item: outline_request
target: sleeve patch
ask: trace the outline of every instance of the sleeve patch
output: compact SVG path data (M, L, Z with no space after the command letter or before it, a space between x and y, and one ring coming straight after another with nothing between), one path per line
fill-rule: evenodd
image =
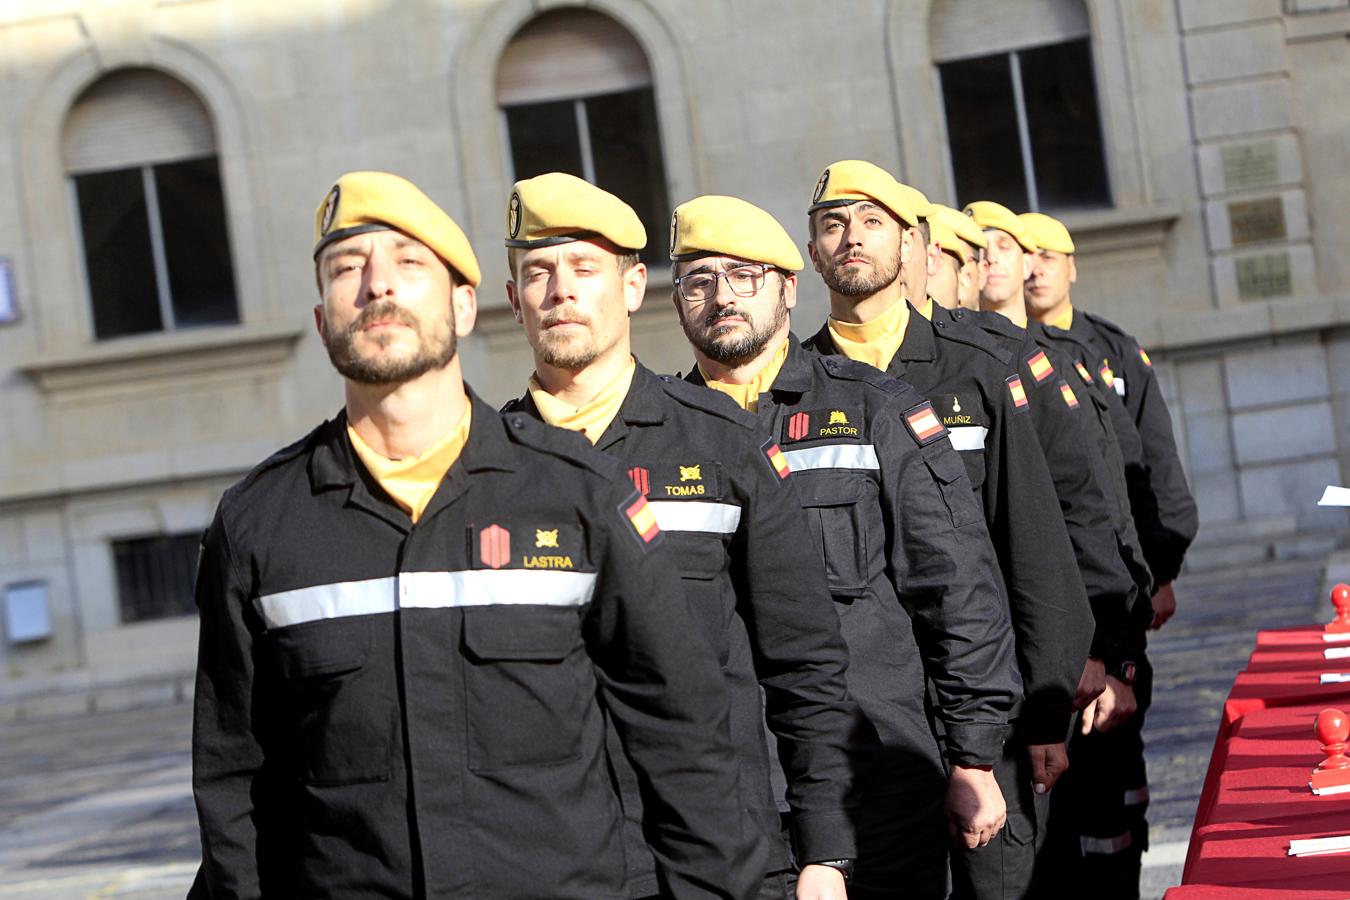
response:
M632 532L644 548L651 546L660 538L662 533L658 525L655 514L645 496L636 493L620 505L619 512L625 519Z
M1037 383L1043 382L1055 374L1053 366L1043 351L1038 351L1027 359L1028 366Z
M1079 402L1070 385L1062 379L1059 383L1060 392L1068 408L1075 409L1079 407Z
M1025 412L1029 407L1029 402L1023 385L1020 376L1014 374L1005 379L1014 407L1014 412Z
M1099 368L1100 377L1109 388L1114 386L1115 377L1112 369L1107 361L1104 361Z
M920 446L925 446L949 435L947 429L937 415L931 403L926 401L904 413L904 419L908 428L915 439Z
M760 448L769 464L777 476L782 480L786 480L792 471L785 455L776 442L771 439L766 442Z
M1151 359L1145 350L1141 346L1138 349L1139 356L1141 360L1147 367L1151 368L1152 366Z
M1075 362L1075 369L1079 375L1086 384L1093 384L1093 378L1090 372L1081 360Z

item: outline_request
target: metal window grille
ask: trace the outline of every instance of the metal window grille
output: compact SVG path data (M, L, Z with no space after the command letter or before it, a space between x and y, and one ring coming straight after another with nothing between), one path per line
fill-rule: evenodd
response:
M150 536L114 541L112 545L122 623L128 623L187 615L195 611L194 588L200 533Z

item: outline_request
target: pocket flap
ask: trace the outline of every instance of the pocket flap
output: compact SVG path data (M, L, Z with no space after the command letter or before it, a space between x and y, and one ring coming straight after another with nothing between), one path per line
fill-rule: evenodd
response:
M937 452L925 454L925 460L928 467L938 481L945 485L949 485L954 483L967 475L965 465L956 452Z
M349 616L310 622L274 630L270 635L283 678L294 679L338 674L358 669L365 663L370 647L370 623L365 617Z
M565 659L580 640L580 621L575 610L535 606L490 606L486 607L469 607L464 610L464 645L469 654L480 660L520 660L559 661Z

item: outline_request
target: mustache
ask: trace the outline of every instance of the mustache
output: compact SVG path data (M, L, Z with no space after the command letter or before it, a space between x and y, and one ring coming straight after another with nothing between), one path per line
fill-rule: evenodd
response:
M420 324L414 316L392 301L381 301L367 306L357 317L348 328L349 333L353 334L362 330L377 321L390 321L407 326L415 330L419 329Z
M753 324L753 320L749 312L732 306L728 306L710 311L705 317L705 324L712 327L725 318L739 317L745 320L748 324Z
M541 328L546 329L563 322L579 324L588 327L591 323L589 318L581 315L572 310L560 309L546 314L541 320Z

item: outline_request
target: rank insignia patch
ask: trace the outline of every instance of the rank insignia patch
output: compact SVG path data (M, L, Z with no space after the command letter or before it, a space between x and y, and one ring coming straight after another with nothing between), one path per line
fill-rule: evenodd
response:
M803 412L799 412L792 415L789 419L787 425L787 431L788 435L791 440L801 440L806 436L810 429L810 414Z
M776 443L771 440L760 447L771 467L780 479L787 479L791 471L787 458Z
M510 534L508 530L498 525L494 524L482 530L479 536L479 546L480 558L483 564L492 569L499 569L508 564L511 558L510 547Z
M1080 361L1075 361L1075 368L1079 375L1086 384L1093 384L1093 379L1091 374L1085 365Z
M1030 370L1037 383L1040 383L1053 375L1055 370L1043 351L1037 351L1035 354L1028 358L1027 362Z
M1029 408L1029 402L1023 385L1019 375L1013 375L1004 380L1007 385L1015 408L1015 412L1023 412Z
M1141 361L1148 367L1152 367L1151 359L1145 350L1139 346L1138 351Z
M907 426L920 446L925 446L946 436L948 432L936 413L930 401L924 403L906 412L904 418Z
M1070 385L1062 379L1059 384L1061 394L1066 404L1071 408L1078 408L1079 402Z
M650 491L650 474L648 469L641 467L633 467L628 470L628 474L638 491L645 496L649 495Z
M634 499L621 504L620 510L632 527L636 535L644 546L649 546L662 534L658 525L655 514L645 496L638 496Z

